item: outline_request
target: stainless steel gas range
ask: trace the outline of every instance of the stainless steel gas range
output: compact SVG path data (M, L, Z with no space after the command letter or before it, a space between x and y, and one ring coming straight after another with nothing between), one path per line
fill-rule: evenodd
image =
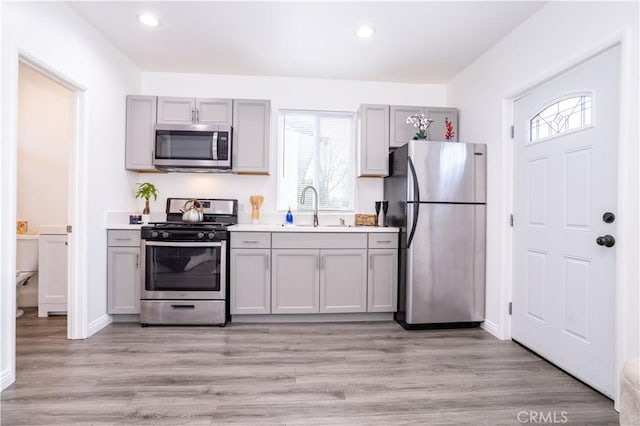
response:
M225 325L228 317L227 266L227 226L237 223L237 200L225 199L200 199L204 216L203 222L194 223L183 222L181 209L189 199L171 198L167 200L167 221L143 226L141 231L142 287L140 322L143 326L150 325Z

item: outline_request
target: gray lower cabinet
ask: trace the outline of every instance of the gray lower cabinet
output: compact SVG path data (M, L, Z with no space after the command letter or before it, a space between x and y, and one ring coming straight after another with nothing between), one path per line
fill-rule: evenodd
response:
M235 173L269 174L270 140L270 131L271 109L269 100L257 100L235 99L233 103L233 127L232 150L232 168Z
M367 249L332 249L320 251L320 313L344 313L367 312Z
M357 113L357 140L358 148L357 171L357 176L388 176L389 127L389 105L361 105Z
M395 312L397 307L398 250L394 248L388 249L369 249L369 257L368 262L369 266L367 312Z
M232 315L253 314L308 314L331 313L395 312L397 304L398 235L394 233L347 233L235 232L231 231L230 285L230 309Z
M231 249L230 268L230 314L271 314L271 279L270 268L271 258L270 249L242 249Z
M272 313L319 313L319 298L320 287L319 266L319 251L312 249L272 249L272 286L271 309Z
M108 307L108 314L140 314L141 285L140 252L140 231L108 230L107 267Z
M126 99L126 140L125 167L127 170L142 171L155 171L153 164L153 153L155 138L156 110L156 104L157 98L154 96L141 96L129 95Z
M272 281L273 285L272 302L272 313L343 313L366 312L367 286L367 249L329 249L325 250L307 249L272 249L273 262Z

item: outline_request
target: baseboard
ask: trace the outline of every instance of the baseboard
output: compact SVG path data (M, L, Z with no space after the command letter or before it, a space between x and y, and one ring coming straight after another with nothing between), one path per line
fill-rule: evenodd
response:
M481 325L480 327L497 338L501 340L505 340L500 336L499 326L491 321L485 319L485 320Z
M9 368L2 370L0 374L0 390L4 390L9 386L15 381L15 377L14 376Z
M333 314L268 314L264 315L260 314L252 314L232 315L231 323L291 323L295 322L302 323L327 322L380 321L393 321L393 313L337 313Z
M91 336L105 327L112 323L113 320L111 315L106 314L89 323L88 329L88 333L87 337Z
M113 323L122 323L126 322L128 323L132 322L135 323L139 323L140 321L140 315L138 314L114 314L113 313L112 318Z

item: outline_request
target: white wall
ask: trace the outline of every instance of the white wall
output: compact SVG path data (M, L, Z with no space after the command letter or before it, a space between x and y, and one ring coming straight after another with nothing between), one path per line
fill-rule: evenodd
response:
M448 84L448 102L460 109L460 136L462 141L486 142L489 146L488 154L488 177L487 328L504 339L510 336L508 315L506 311L511 283L509 266L511 230L508 226L508 215L511 210L511 188L510 153L508 131L510 124L510 98L532 85L552 76L623 38L623 85L620 136L621 162L619 166L622 194L619 226L626 226L628 231L618 247L620 281L619 296L623 303L623 313L618 322L623 336L624 346L618 355L623 358L639 353L640 320L638 316L639 297L638 292L639 272L638 227L640 220L638 209L639 182L638 171L638 29L638 2L552 2L545 6L467 68Z
M157 185L162 200L152 204L152 210L163 211L165 197L182 196L208 196L238 198L239 202L240 221L248 221L250 212L249 195L262 194L266 198L261 211L266 220L283 222L284 212L276 212L277 180L277 118L279 109L300 109L315 110L356 111L361 103L412 105L447 106L445 85L424 85L357 81L267 77L161 73L146 72L142 74L142 95L264 99L270 99L272 107L272 137L270 166L271 176L255 176L216 174L140 174L139 182L150 181ZM356 185L355 213L374 213L374 201L383 199L382 178L358 178ZM308 216L302 220L312 221ZM337 223L337 218L332 219Z
M18 163L17 219L29 221L29 233L38 233L40 225L66 224L68 219L68 177L71 131L71 115L74 99L70 90L53 81L25 64L20 64L19 71L18 116L18 145L17 149Z
M85 230L84 238L75 238L75 250L80 258L79 281L88 286L87 300L88 310L85 327L106 315L106 233L102 225L105 210L132 210L135 204L130 191L137 174L124 171L125 95L139 91L139 72L130 61L64 3L26 3L3 2L2 19L2 142L1 198L4 206L15 206L16 200L16 148L15 143L18 59L19 52L83 89L81 110L84 117L80 147L74 146L81 165L74 179L82 182L86 191L77 194L83 209L70 211L72 221L80 231ZM2 372L11 371L13 322L6 308L11 309L11 299L14 292L15 245L4 243L15 236L15 209L2 209L0 228L3 237L0 252L2 280ZM2 386L9 384L4 380Z

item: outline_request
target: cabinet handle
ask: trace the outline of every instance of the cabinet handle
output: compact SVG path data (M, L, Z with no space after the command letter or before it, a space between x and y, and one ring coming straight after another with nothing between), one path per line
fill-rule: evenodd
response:
M378 243L390 243L393 241L391 240L377 240Z
M131 238L122 238L116 237L115 240L120 241L131 241Z
M369 269L372 270L373 268L373 258L374 258L372 254L370 254L369 257Z
M195 123L195 109L192 109L191 119L193 123L194 121Z
M196 110L196 123L199 123L199 110Z
M141 255L137 254L136 257L136 269L140 268L139 267L139 256Z
M256 240L244 240L241 242L248 244L256 244L259 242Z

